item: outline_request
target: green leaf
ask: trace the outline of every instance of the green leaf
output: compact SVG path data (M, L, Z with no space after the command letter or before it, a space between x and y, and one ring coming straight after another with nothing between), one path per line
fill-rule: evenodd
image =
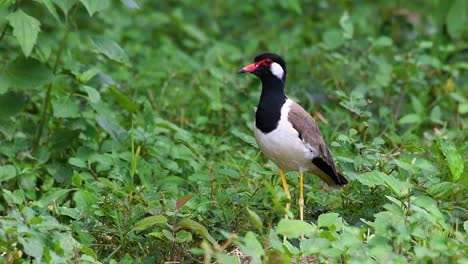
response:
M216 244L216 242L214 238L210 235L208 231L204 226L193 220L189 219L183 219L177 224L181 227L187 228L195 232L199 235L205 239L206 239L214 245Z
M80 74L77 77L80 82L85 83L87 82L99 73L101 71L97 68L91 68Z
M331 246L331 242L327 239L323 238L312 238L301 241L300 246L300 247L302 251L305 255L309 255L318 254L329 248Z
M282 219L278 224L277 229L277 233L283 235L287 236L289 238L298 238L304 235L305 236L309 236L313 234L316 229L315 227L310 224L303 221L292 219Z
M407 182L398 180L392 176L386 174L381 172L373 171L362 174L358 177L357 176L358 181L367 186L372 187L378 185L384 185L389 188L395 193L399 196L403 196L407 194L409 190L410 184Z
M112 138L117 139L121 138L126 132L126 130L124 129L114 120L101 115L99 115L96 119L97 122L100 127L109 134Z
M257 147L257 142L256 144L255 138L250 135L246 135L248 134L242 132L237 129L232 129L231 132L234 136L238 138L252 146Z
M66 16L68 15L68 11L76 4L78 0L52 0L63 12Z
M362 184L366 185L370 187L373 187L377 185L383 185L385 177L389 177L387 175L381 172L375 171L371 171L373 172L367 172L362 174L357 177L357 180Z
M184 242L188 242L192 241L192 235L191 233L184 230L182 230L176 233L175 241L180 243Z
M1 94L0 97L0 119L3 119L12 117L21 111L23 107L27 101L27 98L21 94L13 92L7 92L9 93Z
M176 209L178 210L184 206L187 202L191 200L193 196L191 195L193 194L188 194L183 196L178 199L177 198L176 205Z
M121 92L116 88L114 87L110 87L109 91L109 95L115 98L120 105L122 107L128 111L132 112L136 112L138 109L138 105L133 102L128 96Z
M24 252L29 256L34 257L40 263L44 252L44 242L46 242L41 240L41 239L34 236L28 237L18 236L18 241L23 247Z
M409 192L409 188L412 186L406 181L401 181L396 178L393 177L389 175L385 177L385 185L391 189L397 196L401 197L406 196Z
M101 99L100 93L94 88L89 86L84 85L83 88L83 89L87 94L90 102L93 103L98 103Z
M50 191L41 197L41 199L33 203L33 204L43 208L51 204L51 203L56 201L67 194L71 191L71 189L67 189L63 188L65 189L59 189L51 191Z
M76 102L70 99L72 98L69 97L62 97L52 102L53 109L53 113L54 117L59 118L76 118L80 116L80 111L78 106Z
M327 214L322 214L318 217L318 221L317 223L319 227L328 227L330 231L337 231L341 230L342 226L342 219L343 218L339 217L338 213L325 213Z
M427 189L427 192L432 195L439 198L443 197L446 194L451 193L452 190L455 185L455 183L451 182L441 182L436 184L435 184Z
M253 211L249 209L247 209L249 215L252 222L259 232L262 232L263 228L263 222L259 215Z
M443 138L439 138L439 142L440 148L442 152L446 159L449 168L452 175L452 178L454 182L458 180L460 177L464 169L464 165L463 160L461 156L455 146L444 139Z
M130 65L130 61L125 51L121 48L119 44L112 40L106 37L102 36L96 36L91 38L91 42L92 42L94 48L99 52L103 54L110 59L124 64L129 66Z
M0 10L7 8L9 6L14 3L15 0L0 0Z
M35 88L50 83L53 79L53 75L51 70L45 65L34 59L19 57L11 62L6 66L5 73L5 79L9 86L9 87L24 88Z
M86 168L88 167L86 163L86 162L79 158L74 157L70 157L72 158L69 158L68 163L71 165L81 168Z
M339 47L344 44L345 40L345 39L342 32L340 30L332 29L330 30L325 31L323 37L323 41L328 48L331 49L335 49Z
M142 231L155 225L160 224L165 224L167 223L167 219L165 216L161 215L153 215L155 216L150 216L143 219L137 222L133 228L134 231Z
M80 2L84 5L88 12L90 16L93 16L94 13L102 11L108 8L109 4L109 1L107 0L80 0Z
M468 1L464 0L455 0L450 8L448 13L446 19L447 28L448 32L452 38L457 38L461 37L463 33L467 30L468 20Z
M244 244L241 248L244 253L248 256L252 257L252 262L250 263L262 263L261 260L263 255L264 257L265 253L265 252L261 244L253 232L249 231L245 236L244 241L243 240Z
M30 54L37 40L37 37L40 30L40 24L41 24L38 20L19 9L15 12L8 15L6 19L8 20L10 24L13 28L13 34L19 42L25 56L28 57Z
M40 0L46 7L48 10L57 21L57 22L61 23L61 21L59 17L55 8L55 7L51 1L52 0Z
M17 173L15 167L12 165L6 165L4 166L0 166L0 182L9 180L10 179L15 178Z
M138 3L133 0L121 0L122 3L130 9L138 9L141 7L139 7Z
M420 123L422 121L420 115L415 113L411 113L404 116L399 120L399 124L409 124Z
M353 37L354 27L352 23L348 12L346 10L341 17L339 22L342 29L344 38L349 39L350 39Z

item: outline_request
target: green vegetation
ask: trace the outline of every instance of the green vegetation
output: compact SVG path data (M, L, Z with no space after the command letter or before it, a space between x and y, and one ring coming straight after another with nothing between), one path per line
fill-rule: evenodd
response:
M436 1L297 1L228 1L74 0L0 0L0 263L159 263L164 261L237 263L239 259L253 263L320 263L468 263L468 165L468 133L468 0ZM260 94L259 80L234 74L238 68L250 62L262 50L280 53L288 62L287 94L301 103L316 118L341 170L351 182L342 191L324 190L320 181L310 175L306 175L306 222L297 221L298 206L293 203L288 220L283 219L287 198L281 186L277 168L259 153L251 132L254 109ZM288 177L293 196L292 201L297 201L298 173L289 173Z

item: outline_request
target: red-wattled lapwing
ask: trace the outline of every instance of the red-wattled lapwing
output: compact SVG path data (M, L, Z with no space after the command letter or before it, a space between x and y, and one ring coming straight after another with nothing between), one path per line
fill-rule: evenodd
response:
M264 53L256 56L253 63L246 66L239 70L238 73L249 72L259 77L262 83L262 90L256 113L254 125L254 135L261 150L265 155L276 163L279 168L283 187L288 199L291 198L285 176L283 171L299 171L299 176L300 195L299 199L300 213L300 220L303 220L304 199L303 194L303 172L310 172L318 176L330 186L342 186L349 182L336 169L331 153L324 140L316 123L310 114L303 109L299 104L287 98L284 92L286 77L286 63L279 55L272 53Z

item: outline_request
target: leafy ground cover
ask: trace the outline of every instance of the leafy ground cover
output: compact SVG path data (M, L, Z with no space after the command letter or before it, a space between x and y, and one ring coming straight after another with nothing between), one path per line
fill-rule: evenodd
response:
M187 263L236 263L240 261L255 263L468 263L467 133L468 93L468 3L463 0L441 1L264 1L220 1L209 3L196 1L104 0L2 0L0 8L0 263L158 263L168 261ZM320 182L310 175L306 177L306 221L296 221L298 205L285 212L286 197L280 185L276 167L259 153L251 132L254 109L260 93L259 82L234 73L241 66L250 62L255 54L267 50L282 54L288 62L287 93L307 108L316 118L341 170L351 182L342 191L324 190ZM288 173L289 183L296 202L298 174Z

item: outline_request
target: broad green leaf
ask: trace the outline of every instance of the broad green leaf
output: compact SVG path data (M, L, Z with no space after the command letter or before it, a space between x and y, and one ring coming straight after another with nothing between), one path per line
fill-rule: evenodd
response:
M89 86L84 85L83 88L83 90L87 93L89 101L92 103L98 103L101 99L100 93L94 88Z
M256 141L255 140L251 135L247 135L247 134L242 132L237 129L233 129L232 131L231 129L231 133L238 138L252 146L256 147L257 145Z
M130 65L130 61L125 51L121 48L119 44L112 40L106 37L102 36L96 36L91 38L92 43L95 49L99 52L103 54L110 59L124 64L126 65Z
M468 1L464 0L454 0L450 8L446 18L446 21L448 32L452 38L457 38L461 37L463 33L467 32L468 18Z
M109 2L108 0L80 0L80 2L84 5L88 12L90 16L93 16L94 13L102 11L108 8L110 3Z
M131 9L138 9L140 8L137 2L134 1L136 0L121 0L122 3L126 6Z
M132 112L136 112L138 109L138 105L133 102L127 95L121 92L116 88L115 87L111 87L109 90L109 95L115 98L121 107L122 107L126 110Z
M286 9L293 11L300 15L302 14L302 10L301 1L299 0L290 0L286 1L279 1L280 5Z
M282 219L278 224L276 231L279 234L287 236L289 238L298 238L304 235L305 236L309 236L313 234L316 230L316 228L310 224L303 221L292 219Z
M8 14L7 19L13 28L13 34L19 42L23 52L26 57L30 57L29 56L37 40L38 33L39 33L41 24L38 20L19 9L16 12Z
M185 242L189 242L192 241L192 235L191 233L184 230L180 230L182 231L177 232L175 237L175 241L181 243Z
M350 39L353 37L354 27L352 23L348 12L346 10L341 17L339 22L342 29L344 38L349 39Z
M10 87L21 88L35 88L50 83L53 79L53 75L51 70L45 65L34 59L30 59L19 57L11 62L6 66L4 78Z
M78 75L77 77L80 82L85 83L87 82L99 73L101 71L97 68L91 68Z
M165 216L161 215L153 215L155 216L150 216L145 218L141 220L136 223L133 229L135 231L141 231L151 227L158 224L165 224L167 223L167 219Z
M9 6L14 3L15 0L0 0L0 10L1 10L8 7Z
M323 35L323 41L328 48L331 49L335 49L343 45L345 41L345 39L342 32L340 30L334 29L330 29L332 30L327 30Z
M389 177L387 175L381 172L375 171L371 171L373 172L367 172L362 174L357 177L357 180L362 184L366 185L370 187L373 187L377 185L383 185L385 177Z
M318 217L318 221L317 223L319 227L327 227L332 231L337 231L341 230L342 226L342 219L343 218L339 217L338 213L325 213L327 214L322 214Z
M248 212L251 220L252 222L259 232L262 232L263 228L263 222L259 215L253 211L249 209L247 209Z
M178 210L183 207L186 203L192 199L193 195L192 194L188 194L183 196L178 199L177 198L176 205L176 209Z
M208 231L204 226L193 220L189 219L185 218L187 219L183 219L177 224L181 227L187 228L195 232L199 235L213 244L213 245L216 244L216 240L210 235Z
M202 29L198 28L198 27L191 24L185 23L183 23L182 26L183 29L188 35L196 40L201 43L206 43L208 40L208 38Z
M216 256L216 257L219 262L219 263L226 264L239 264L239 262L237 256L230 254L229 256L227 253L223 252L218 252Z
M67 194L72 190L70 189L62 188L64 189L58 189L50 191L41 197L41 199L35 202L34 201L34 205L44 208L46 207L53 202L55 202L60 198L61 198Z
M52 0L63 12L66 16L68 15L68 11L76 4L78 0Z
M58 215L67 216L75 220L80 219L81 217L81 210L76 208L59 207L55 207L57 208L55 209Z
M412 186L406 181L402 181L389 175L385 177L385 185L391 189L394 193L400 197L406 196L409 192L409 188Z
M51 1L52 0L40 0L46 7L48 10L57 21L57 22L61 23L61 21L59 17L55 8L55 7Z
M99 115L96 119L97 122L100 127L109 134L112 138L117 139L121 138L126 132L126 130L121 127L115 120L113 120L101 115Z
M4 94L0 94L0 119L4 118L3 119L12 117L19 112L20 112L27 101L26 97L18 93L13 92L9 92Z
M399 124L409 124L420 123L422 120L419 114L413 113L409 113L411 114L407 114L401 118L400 117Z
M451 193L452 190L455 185L455 183L451 182L442 182L435 184L427 189L427 192L432 195L439 198L439 197L443 197L446 194Z
M243 252L247 255L251 257L252 257L252 259L251 263L256 263L260 264L262 259L262 258L265 254L264 250L261 244L258 240L256 236L253 232L249 231L245 236L244 240L244 244L241 248Z
M440 148L442 152L445 157L452 176L453 181L457 181L460 177L464 169L464 165L463 160L456 147L455 146L444 139L443 138L439 138L439 142Z
M15 178L17 174L16 171L15 167L12 165L6 165L4 166L0 166L0 184L2 181L6 181L10 179Z
M363 184L372 187L378 185L384 185L389 188L395 193L399 196L403 196L407 194L411 185L407 182L398 180L392 176L381 172L375 171L371 171L373 172L368 172L361 175L356 178Z
M86 168L88 167L86 163L86 162L79 158L74 157L70 157L72 158L69 158L68 163L71 165L81 168Z
M69 97L62 97L52 101L53 111L53 113L54 117L59 118L76 118L80 116L80 112L79 107L76 102Z
M41 262L43 256L44 250L44 245L45 247L44 241L41 240L40 237L34 236L24 236L22 235L18 237L18 241L23 247L24 252L28 255L35 258L38 262Z
M331 246L331 242L327 239L323 238L312 238L301 241L300 246L301 250L305 255L309 255L318 254L322 252L323 252L323 250L327 249Z

